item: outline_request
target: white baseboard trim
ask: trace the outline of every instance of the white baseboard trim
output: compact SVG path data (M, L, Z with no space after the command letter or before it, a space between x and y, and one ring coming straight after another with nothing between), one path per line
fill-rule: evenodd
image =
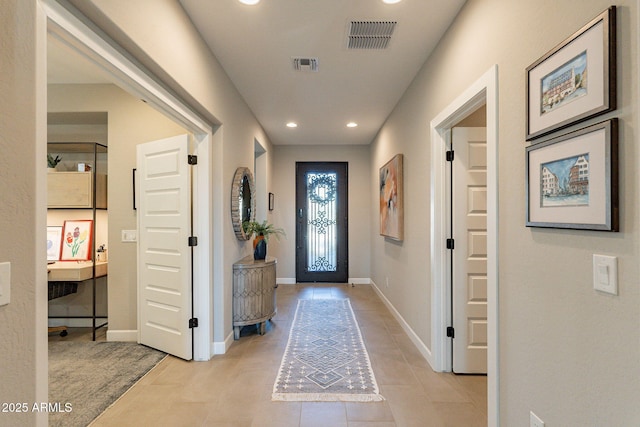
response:
M212 349L211 354L216 355L225 354L226 352L234 342L234 335L232 330L223 342L213 342L211 349Z
M138 342L138 330L107 330L106 336L106 340L110 342Z
M288 285L292 285L296 284L296 279L294 278L277 278L276 281L277 284Z
M427 361L431 367L435 371L434 366L433 357L430 350L418 336L382 292L372 279L370 283L377 294L393 315L398 322L419 351Z

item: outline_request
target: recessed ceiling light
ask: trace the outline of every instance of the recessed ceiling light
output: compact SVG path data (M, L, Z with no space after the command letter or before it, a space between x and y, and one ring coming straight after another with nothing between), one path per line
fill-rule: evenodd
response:
M256 5L261 0L238 0L242 3L248 5Z
M298 126L297 123L293 122L288 122L286 125L287 127L292 128L296 128Z
M398 3L402 0L381 0L385 3L388 4L393 4Z
M348 122L346 126L350 128L353 128L358 126L358 124L354 122Z

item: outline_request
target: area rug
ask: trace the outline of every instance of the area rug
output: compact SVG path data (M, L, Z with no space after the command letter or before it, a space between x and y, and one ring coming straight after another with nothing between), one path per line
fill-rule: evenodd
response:
M167 355L164 353L135 343L125 342L49 342L49 402L57 404L55 410L49 412L49 426L86 426L114 402Z
M322 300L299 300L290 332L289 339L274 387L272 397L273 401L346 401L369 402L385 400L380 394L362 337L350 303L349 299L330 299Z

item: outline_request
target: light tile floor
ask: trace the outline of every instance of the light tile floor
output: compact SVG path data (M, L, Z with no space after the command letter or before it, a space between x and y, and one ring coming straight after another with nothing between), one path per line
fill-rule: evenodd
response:
M234 343L225 355L215 356L208 362L188 362L172 357L166 358L93 423L93 427L130 425L143 426L309 427L433 427L439 426L471 427L487 425L486 377L434 373L394 318L370 286L366 285L281 285L277 290L278 313L268 326L266 336L257 335L255 328L245 328L240 339ZM385 401L372 403L315 402L271 402L271 393L285 347L298 298L349 298L360 326L378 384Z

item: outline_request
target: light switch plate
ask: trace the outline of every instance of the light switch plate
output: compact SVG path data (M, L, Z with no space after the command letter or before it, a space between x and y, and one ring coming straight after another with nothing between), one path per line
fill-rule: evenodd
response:
M6 305L10 303L11 287L11 266L10 262L4 262L0 264L0 306Z
M137 240L137 230L121 230L122 232L121 236L121 241L124 242L136 242Z
M617 257L593 254L593 288L596 290L614 295L618 295L617 270Z

